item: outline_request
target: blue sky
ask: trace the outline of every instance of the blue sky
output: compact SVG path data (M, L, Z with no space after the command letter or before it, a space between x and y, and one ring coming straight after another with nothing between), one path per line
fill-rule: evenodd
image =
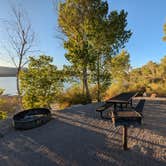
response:
M151 60L157 62L166 54L166 41L165 44L162 40L163 34L163 25L166 21L166 9L165 11L166 4L166 0L108 0L111 10L119 10L124 9L129 13L127 18L128 22L128 28L132 30L133 34L126 46L125 50L126 50L130 53L131 65L134 67L138 67L143 65ZM1 54L0 65L6 66L11 65L4 60L8 58L3 52L3 48L2 47L5 42L6 38L1 20L5 19L10 21L11 17L10 5L12 1L12 3L19 4L26 10L31 21L32 25L37 37L36 43L36 47L43 53L54 57L54 63L59 67L67 63L67 61L64 56L65 51L63 48L63 44L61 40L56 39L56 35L57 17L53 9L52 0L0 0L0 52Z

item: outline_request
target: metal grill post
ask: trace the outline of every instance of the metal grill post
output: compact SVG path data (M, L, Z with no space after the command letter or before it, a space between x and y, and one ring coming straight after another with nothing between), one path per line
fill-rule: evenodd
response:
M125 124L123 127L123 136L122 137L123 141L122 139L123 143L123 149L126 150L128 149L127 144L127 126Z

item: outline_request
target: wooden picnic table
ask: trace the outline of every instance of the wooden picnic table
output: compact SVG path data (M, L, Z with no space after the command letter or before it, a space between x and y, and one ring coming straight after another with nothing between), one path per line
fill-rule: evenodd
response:
M144 106L145 100L140 100L138 104L137 104L135 108L132 107L132 99L139 93L137 92L125 92L127 93L122 93L107 100L105 104L96 109L96 111L101 113L101 117L103 118L102 113L104 110L109 109L110 106L111 108L111 105L114 105L114 109L111 116L113 124L116 126L123 126L123 134L122 138L123 144L123 149L126 150L128 149L127 144L127 129L130 125L131 126L141 125L142 117L142 111ZM132 109L126 109L124 112L122 105L125 104L127 108L127 106L129 103L131 107L130 108ZM117 110L117 104L120 104L120 110Z
M126 108L129 103L132 109L132 101L133 97L134 97L139 93L137 92L129 92L127 93L122 93L114 97L113 97L106 102L114 104L114 111L112 113L112 120L114 125L117 126L122 125L123 127L123 134L122 138L123 144L123 149L126 150L128 149L127 144L127 128L132 125L134 126L140 124L141 124L142 116L139 112L141 112L143 109L143 105L144 107L145 100L139 100L141 101L137 104L136 108L129 110L128 108L127 111L123 111L123 109L122 105L125 104L126 104ZM117 111L117 104L120 104L120 110ZM138 109L139 107L139 111Z
M120 109L123 110L123 104L127 105L126 106L126 108L129 103L132 108L132 101L133 97L134 97L139 93L137 92L124 92L126 93L122 93L118 95L113 97L106 101L108 103L112 103L114 106L114 111L117 111L117 105L120 104Z

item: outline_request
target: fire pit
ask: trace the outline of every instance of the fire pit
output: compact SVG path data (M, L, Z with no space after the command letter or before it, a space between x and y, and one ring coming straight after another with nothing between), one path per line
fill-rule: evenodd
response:
M51 118L51 111L50 113L49 109L43 108L34 108L36 109L31 109L25 110L16 114L13 118L14 122L14 127L17 129L22 129L22 130L34 128L42 125L48 122Z

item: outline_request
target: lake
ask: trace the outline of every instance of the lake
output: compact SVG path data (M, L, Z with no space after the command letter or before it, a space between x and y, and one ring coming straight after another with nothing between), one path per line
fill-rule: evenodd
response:
M6 89L5 90L4 94L16 95L15 94L17 93L16 88L16 77L0 77L0 88Z
M5 90L4 94L12 95L16 95L17 94L16 85L16 77L0 77L0 88L5 89ZM64 87L65 89L70 87L71 84L69 83L64 83Z

